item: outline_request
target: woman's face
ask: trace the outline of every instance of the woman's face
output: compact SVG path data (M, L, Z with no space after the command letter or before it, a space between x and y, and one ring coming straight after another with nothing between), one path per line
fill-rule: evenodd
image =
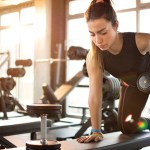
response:
M115 26L112 26L111 22L110 22L103 18L99 19L98 19L87 22L88 27L91 39L95 44L98 47L103 51L110 49L113 45L114 42L116 38L118 25L117 22Z

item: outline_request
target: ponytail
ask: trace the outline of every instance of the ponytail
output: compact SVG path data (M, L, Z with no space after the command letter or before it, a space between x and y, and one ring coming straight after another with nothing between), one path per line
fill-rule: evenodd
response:
M111 0L103 0L103 2L107 4L112 6L113 1Z
M109 5L111 5L111 1L113 4L113 1L111 0L92 0L92 1L90 5L97 3L101 2L99 3L105 3Z
M111 22L113 26L115 25L117 20L117 16L115 11L112 6L111 2L113 1L111 0L103 0L96 2L98 0L93 0L90 5L88 9L87 10L84 15L87 22L91 20L94 20L102 18L106 19L106 20Z

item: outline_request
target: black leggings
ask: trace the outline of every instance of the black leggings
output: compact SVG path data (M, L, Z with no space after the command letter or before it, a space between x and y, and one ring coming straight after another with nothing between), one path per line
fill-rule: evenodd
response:
M122 84L120 88L120 97L118 111L118 123L119 127L122 132L127 134L140 132L141 130L138 125L139 121L144 121L146 125L147 124L146 128L141 129L143 130L147 128L148 130L148 123L147 119L141 117L141 114L145 106L148 99L149 94L148 93L144 93L140 91L135 87L128 85L126 85Z

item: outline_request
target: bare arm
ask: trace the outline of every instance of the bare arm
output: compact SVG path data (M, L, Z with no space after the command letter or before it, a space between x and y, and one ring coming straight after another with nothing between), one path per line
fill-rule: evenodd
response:
M96 129L100 129L101 117L102 98L102 77L103 79L102 70L100 68L96 68L98 67L94 65L90 62L87 62L87 67L89 78L89 88L90 86L89 95L89 100L88 98L89 103L89 107L91 118L92 128Z
M147 52L150 52L150 34L146 33L137 33L136 36L136 43L139 50L141 54L145 55Z
M102 71L99 67L99 66L94 64L93 61L94 58L93 58L88 54L86 61L87 69L89 77L89 100L88 98L90 114L92 126L92 128L96 130L100 130L101 121L101 117L102 99L102 83L103 75ZM83 142L98 141L102 140L103 137L102 134L97 132L97 133L90 135L91 136L82 137L76 140L80 141L78 142Z

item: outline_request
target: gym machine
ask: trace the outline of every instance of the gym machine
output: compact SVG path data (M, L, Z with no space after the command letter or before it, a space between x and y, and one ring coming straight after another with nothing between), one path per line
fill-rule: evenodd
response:
M1 105L0 107L0 111L3 112L3 116L2 119L8 119L7 112L14 111L16 106L18 107L18 112L20 112L26 114L26 112L25 110L16 98L11 94L11 89L12 91L16 84L16 83L14 79L14 77L23 77L25 74L26 73L24 67L28 67L32 65L32 61L29 59L25 60L16 60L15 64L17 64L15 65L20 67L14 68L9 68L7 69L7 73L8 77L1 77L0 80L0 101Z
M67 81L59 87L54 91L53 90L49 85L45 83L42 85L43 95L41 99L42 101L42 103L47 104L54 104L58 103L62 104L63 101L66 97L78 84L83 78L84 76L82 72L83 71L80 71L74 75L71 79Z
M3 65L7 63L7 67L9 67L10 63L10 55L9 51L4 51L6 52L0 52L0 57L1 55L0 60L0 67L1 69Z

